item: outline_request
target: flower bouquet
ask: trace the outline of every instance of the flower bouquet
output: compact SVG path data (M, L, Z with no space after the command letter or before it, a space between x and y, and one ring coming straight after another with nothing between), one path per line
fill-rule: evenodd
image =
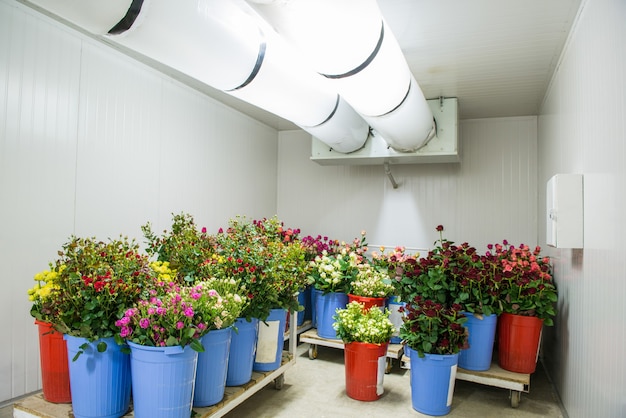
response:
M176 279L182 284L194 283L202 278L198 276L198 269L213 252L215 245L213 238L207 234L206 228L198 229L192 215L184 213L172 214L172 223L170 231L166 230L159 236L152 231L151 223L147 223L141 227L143 234L147 241L146 252L151 256L156 256L156 261L166 263L168 268L176 273Z
M256 318L263 320L268 316L271 309L278 304L277 290L268 277L265 269L266 261L270 253L258 235L255 226L242 217L237 217L229 220L229 226L226 230L220 229L214 238L216 243L214 251L204 262L202 267L203 275L208 277L227 278L234 278L241 286L240 293L247 298L247 303L240 315L248 319Z
M29 300L32 304L30 312L31 316L37 320L43 322L52 323L58 312L58 308L55 303L54 294L59 288L58 279L59 273L55 270L55 266L51 263L49 269L37 273L34 277L36 284L27 291Z
M115 240L101 241L94 238L71 237L63 246L53 267L57 275L50 293L51 320L55 328L63 334L66 345L71 387L72 409L77 416L92 416L97 410L100 415L121 416L127 412L130 402L131 383L129 356L125 353L129 347L118 345L114 337L117 332L116 321L123 317L125 309L147 294L149 287L154 280L147 256L139 253L138 244L124 237ZM106 392L108 397L95 396Z
M30 313L35 319L39 335L40 360L43 396L47 401L55 403L71 403L71 396L67 349L63 335L54 329L52 322L58 313L52 293L58 289L58 273L51 263L50 268L38 273L34 277L36 284L28 292L29 299L32 303Z
M264 270L276 289L277 297L277 302L275 308L281 308L290 311L300 311L305 308L298 303L298 294L307 284L306 270L308 264L305 257L305 250L298 240L294 240L287 243L274 241L267 244L267 248L269 252Z
M542 320L544 324L549 326L553 325L553 318L557 314L554 305L558 299L556 288L552 280L551 267L549 258L540 256L541 247L537 246L532 252L528 245L522 244L516 247L504 240L502 244L488 245L488 255L494 259L493 271L494 281L500 281L502 296L503 312L525 316L537 317Z
M125 309L141 297L147 295L147 290L153 280L153 273L149 266L148 257L139 253L138 244L124 237L106 242L90 238L72 237L69 242L65 243L58 259L53 268L57 274L48 301L54 314L51 320L57 330L71 336L84 338L90 341L99 340L98 351L106 351L106 343L101 339L113 337L117 332L115 321L122 317Z
M548 257L540 257L540 247L536 247L532 252L528 245L523 244L518 247L509 244L506 240L502 244L488 245L489 251L493 250L494 264L494 275L501 276L501 286L503 311L498 320L498 352L499 364L503 369L520 373L532 373L536 370L537 355L540 345L543 325L553 325L553 317L556 313L554 305L557 300L557 291L553 283Z
M314 322L317 327L318 335L323 338L335 339L339 338L333 328L333 319L336 309L345 308L348 302L348 294L352 281L356 278L360 267L368 263L364 255L367 250L365 243L365 232L361 232L361 239L356 239L350 244L342 243L339 249L333 253L324 252L309 263L308 283L313 285L316 315Z
M327 254L333 254L337 252L340 248L340 244L338 240L333 240L326 236L322 237L320 234L315 237L309 235L302 238L301 243L305 249L306 257L307 261L311 261L315 259L315 257L320 256L325 252Z
M343 340L346 382L346 392L349 397L359 400L370 401L378 399L383 394L383 383L384 373L380 363L385 360L389 341L395 329L389 318L389 311L378 309L365 309L365 305L355 301L347 304L346 309L337 309L333 326L338 337Z
M377 270L371 265L366 263L359 266L356 277L351 281L350 286L349 293L358 296L376 298L385 298L394 294L395 289L387 273L382 271Z
M350 285L359 272L359 268L365 261L364 257L355 251L349 251L348 248L344 247L335 254L330 254L324 251L321 256L317 256L314 260L310 262L309 279L309 283L313 284L316 289L321 290L324 294L334 292L346 293L350 290Z
M361 342L376 344L381 344L388 343L395 329L389 318L389 310L376 309L364 310L364 305L356 301L348 303L345 309L338 309L334 317L335 321L333 326L336 331L338 336L344 343Z
M411 369L410 377L412 406L416 411L431 415L444 415L448 413L453 395L455 378L459 357L459 353L462 349L467 347L467 334L466 329L463 325L466 319L461 311L462 307L457 304L446 305L438 301L417 296L414 300L405 306L406 318L400 330L400 336L406 345L405 351L410 359Z
M466 321L466 317L462 314L462 307L458 304L453 304L449 307L439 302L423 298L418 296L404 307L406 314L405 321L400 330L400 336L407 346L416 351L421 358L426 354L455 354L467 346L467 333L462 324Z
M232 325L245 305L246 300L237 293L240 285L233 279L218 279L214 278L189 286L182 286L174 282L158 282L149 292L150 298L138 300L135 305L126 310L123 317L115 322L120 331L116 336L117 342L130 341L139 345L158 347L184 346L189 345L198 352L205 351L198 339L213 329L221 329Z
M494 262L493 257L486 255L478 255L475 248L465 243L460 246L452 246L451 251L455 254L451 257L450 272L452 281L451 292L455 301L463 306L464 311L478 315L500 314L502 307L500 289L501 276L494 273Z
M406 248L401 246L393 248L393 251L385 253L386 247L380 247L380 252L373 251L371 257L372 259L371 264L378 270L385 271L390 278L392 283L396 289L396 293L399 297L399 294L402 290L401 282L406 272L410 274L414 271L415 267L418 263L420 253L416 252L412 254L407 253Z

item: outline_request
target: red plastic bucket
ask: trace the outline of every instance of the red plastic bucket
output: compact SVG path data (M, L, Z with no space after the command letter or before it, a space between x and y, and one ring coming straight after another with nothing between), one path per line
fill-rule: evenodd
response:
M500 367L506 370L519 373L533 373L536 368L543 323L540 318L503 313L498 320L498 357Z
M35 323L38 327L40 352L40 361L42 376L43 396L46 401L54 403L71 403L71 395L68 362L67 348L62 334L54 329L50 323L40 321L36 319Z
M348 303L355 301L365 305L363 309L367 310L372 307L375 306L383 308L386 306L386 298L367 297L359 296L351 294L348 294Z
M386 365L386 356L388 344L375 344L359 342L345 343L344 350L346 385L346 392L349 397L356 400L365 401L374 401L380 398L383 393L383 382Z

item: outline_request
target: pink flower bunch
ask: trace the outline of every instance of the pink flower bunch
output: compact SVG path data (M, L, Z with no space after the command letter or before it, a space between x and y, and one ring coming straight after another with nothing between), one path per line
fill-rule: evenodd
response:
M328 236L324 236L318 235L315 237L309 235L301 239L302 246L305 248L306 252L307 261L311 261L317 256L321 256L323 252L330 254L336 252L339 245L339 241L330 239Z
M173 282L156 282L149 292L149 298L139 300L133 307L126 310L122 318L114 324L120 329L115 339L121 344L125 339L141 345L154 346L185 346L189 344L195 351L204 351L198 339L211 330L225 328L231 326L239 316L246 305L247 299L239 294L240 284L237 280L230 278L211 278L190 286L182 286Z
M397 246L391 252L385 253L385 248L381 246L380 253L374 250L371 254L372 264L377 270L386 271L396 289L397 296L403 296L401 292L401 284L403 277L412 275L419 263L418 259L420 256L419 252L410 255L407 251L405 247Z
M285 228L284 223L275 216L271 218L265 218L258 220L252 220L252 226L256 231L256 235L260 236L264 236L270 240L279 241L286 243L292 242L299 239L300 229L294 228Z
M196 351L203 351L198 340L207 330L207 324L195 313L202 295L195 289L181 287L174 283L161 284L164 289L150 289L150 298L137 301L135 306L126 310L123 317L114 323L120 329L118 335L120 340L128 340L141 345L162 347L179 345L184 346L191 344Z
M535 316L543 320L545 325L553 325L552 317L556 314L554 305L558 298L556 288L552 280L551 267L549 258L540 256L541 249L538 245L532 251L528 245L522 244L516 247L505 240L501 243L488 245L487 257L492 257L496 266L496 276L501 277L501 289L503 308L504 312L528 316Z

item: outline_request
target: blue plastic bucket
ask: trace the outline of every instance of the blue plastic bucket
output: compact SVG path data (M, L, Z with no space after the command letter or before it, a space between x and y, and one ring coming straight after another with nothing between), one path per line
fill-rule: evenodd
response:
M198 362L197 366L193 405L199 407L215 405L223 399L224 395L228 366L232 329L229 327L225 329L213 330L209 331L206 335L201 338L201 342L204 347L205 351L198 354Z
M106 338L89 343L88 339L64 335L67 347L73 415L77 418L115 418L123 416L128 410L130 405L131 382L130 355L122 353L122 347L116 344L114 338ZM101 342L105 342L108 348L103 352L98 352L97 345ZM80 351L84 352L73 362L74 357Z
M311 315L310 309L311 301L311 287L307 287L301 290L298 295L298 301L299 305L303 307L304 309L298 312L297 317L297 325L301 327L306 319L310 319Z
M459 355L459 367L469 370L476 371L483 371L487 370L491 367L493 350L497 321L497 315L493 314L487 316L483 315L479 317L467 312L464 315L469 319L463 324L469 331L468 342L469 348L462 350Z
M238 318L234 325L235 329L232 331L226 382L226 386L239 386L247 383L251 380L253 369L253 365L255 354L258 331L258 319L253 319L249 322L244 318Z
M312 325L313 327L317 327L317 302L318 296L322 294L322 291L313 287L311 289L311 315Z
M268 317L265 321L259 321L257 342L253 370L262 372L273 371L280 367L282 360L287 311L284 309L272 309Z
M416 351L407 346L405 349L410 359L410 377L412 405L413 409L421 413L434 416L446 415L450 412L454 390L458 360L458 354L445 355L427 354L421 359Z
M138 417L165 418L189 418L191 413L198 353L189 346L153 347L140 345L128 342L131 349L131 369L134 415Z
M319 294L317 298L317 305L316 309L317 313L317 329L319 337L330 339L338 339L335 329L333 328L334 320L333 316L336 315L336 309L345 309L348 301L348 294L338 292L332 293Z
M399 330L403 323L403 319L404 313L399 312L400 308L405 306L407 304L405 302L401 302L399 296L391 296L388 301L388 308L390 312L389 319L394 324L395 330L390 340L390 343L395 344L400 344L402 340L399 336Z
M313 317L312 310L313 312L312 299L312 291L313 287L309 285L305 289L304 294L305 292L305 302L304 306L305 308L303 318L304 321L308 320L312 320L312 315Z

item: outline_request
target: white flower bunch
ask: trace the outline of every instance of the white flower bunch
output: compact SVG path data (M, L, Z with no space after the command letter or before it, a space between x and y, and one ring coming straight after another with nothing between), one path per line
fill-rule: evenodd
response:
M350 293L357 296L383 298L390 296L394 294L395 289L388 274L375 269L369 264L362 264L359 268L356 279L352 281Z
M348 251L345 247L335 255L329 255L325 250L310 263L309 283L314 283L316 288L325 292L346 292L364 262L363 257L353 251Z
M379 344L387 343L395 331L395 327L389 319L390 310L386 309L364 309L364 304L355 301L348 304L345 309L337 309L333 326L336 332L338 337L342 339L344 343L357 342L361 342Z

